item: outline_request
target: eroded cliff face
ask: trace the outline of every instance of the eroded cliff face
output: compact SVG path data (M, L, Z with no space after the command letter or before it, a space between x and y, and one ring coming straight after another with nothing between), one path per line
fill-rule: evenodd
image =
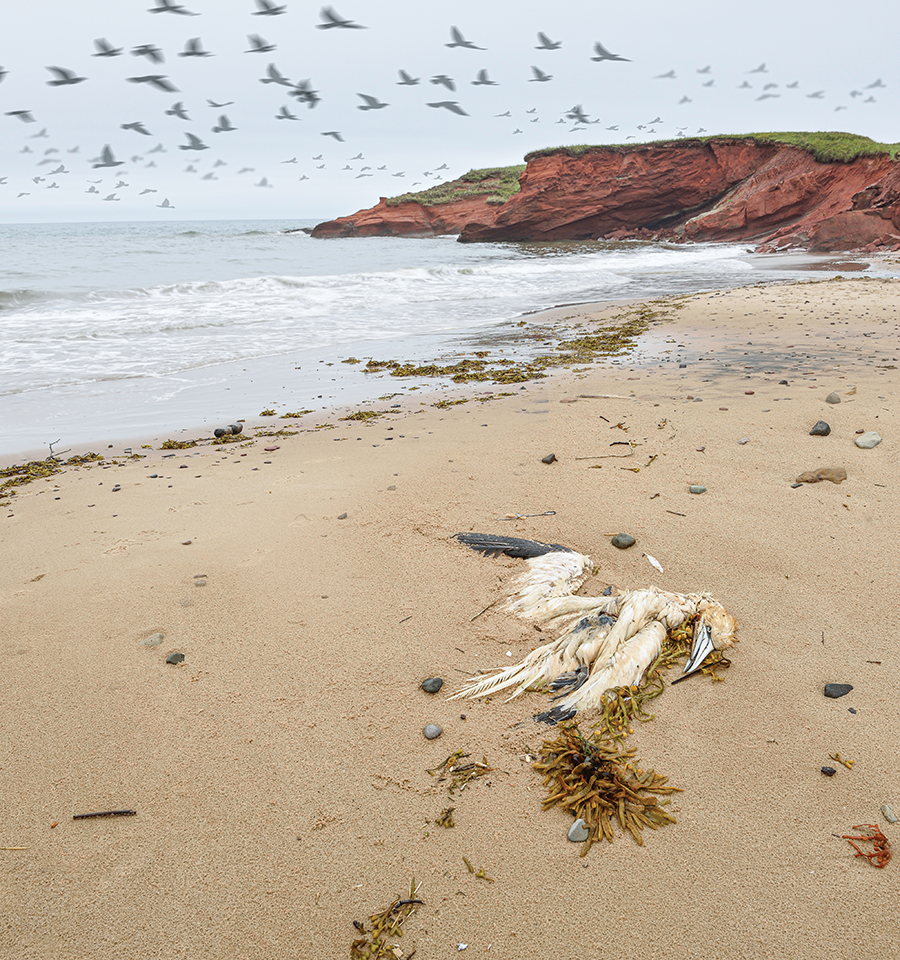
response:
M521 191L499 206L485 203L482 197L429 207L412 201L389 207L383 199L376 207L316 227L312 236L430 236L457 232L463 242L649 238L689 241L751 242L764 251L799 246L816 251L900 249L900 165L885 154L842 163L819 163L809 152L796 147L746 140L726 139L594 149L574 157L563 150L530 158L520 181Z

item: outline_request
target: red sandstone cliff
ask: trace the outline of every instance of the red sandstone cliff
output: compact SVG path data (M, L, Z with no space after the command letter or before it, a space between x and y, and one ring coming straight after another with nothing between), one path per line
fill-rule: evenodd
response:
M456 232L466 242L649 238L701 241L754 242L761 250L797 246L819 251L900 249L900 166L886 154L860 157L850 162L820 162L807 150L777 143L726 138L592 149L573 157L565 149L530 157L520 180L520 191L502 204L492 205L477 197L430 207L411 201L391 207L383 200L374 208L316 227L312 236L433 235Z

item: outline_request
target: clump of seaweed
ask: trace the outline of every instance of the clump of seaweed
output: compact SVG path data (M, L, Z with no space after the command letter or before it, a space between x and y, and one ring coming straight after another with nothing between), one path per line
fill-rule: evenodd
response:
M376 418L390 414L393 411L387 410L376 411L374 410L360 410L339 419L343 421L364 421Z
M104 461L104 456L94 453L89 453L84 455L72 457L63 462L52 456L40 461L32 461L22 464L16 464L6 468L0 469L0 478L5 478L0 485L0 496L14 495L16 491L12 488L30 483L34 480L47 478L60 472L64 466L77 466L89 464L95 461Z
M484 756L481 762L460 763L458 762L471 756L458 749L436 767L425 771L433 776L437 776L437 783L443 782L446 778L450 777L449 792L451 796L458 790L462 790L468 784L493 770Z
M389 907L378 913L372 915L367 919L372 929L367 929L365 923L354 921L354 926L363 936L354 940L351 945L350 960L402 960L402 953L398 944L392 941L403 936L402 924L410 917L416 905L424 905L424 901L418 898L419 887L413 876L408 897L395 899ZM413 955L409 953L407 960Z
M179 441L168 439L161 445L159 449L167 450L180 449L186 449L195 447L199 444L197 440L189 440Z
M443 810L439 816L434 822L437 826L447 829L455 827L455 823L453 819L452 814L455 808L451 806Z
M270 417L276 415L276 411L270 408L266 408L260 412L259 416L264 417Z
M297 411L291 412L287 412L281 415L281 419L301 418L301 417L314 411L310 409L304 409Z
M579 855L585 856L593 844L602 839L613 841L612 819L616 819L621 829L628 831L639 845L643 845L642 831L646 826L655 829L677 821L655 797L681 791L667 785L668 779L651 770L643 771L634 762L636 750L626 750L595 734L585 737L574 721L559 724L559 736L543 743L533 768L542 775L549 792L543 803L544 809L557 805L577 818L583 819L589 832Z

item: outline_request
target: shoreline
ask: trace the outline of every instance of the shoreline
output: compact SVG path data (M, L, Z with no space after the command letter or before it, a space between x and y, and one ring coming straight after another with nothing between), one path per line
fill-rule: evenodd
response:
M23 487L0 514L4 632L0 648L9 694L0 706L0 722L10 733L0 772L8 809L0 838L8 868L0 946L22 960L68 951L107 960L137 951L146 956L296 955L307 941L323 956L345 956L362 923L419 883L423 902L404 925L401 956L483 955L535 960L560 952L592 957L609 926L651 958L783 957L785 929L802 956L876 960L897 928L891 875L857 858L842 836L855 824L878 823L897 851L900 831L879 814L882 803L900 810L898 649L890 629L896 602L900 396L900 280L865 278L743 288L685 296L672 321L655 327L644 365L625 357L552 375L480 404L488 385L462 387L457 405L413 404L387 416L286 437L150 453L147 459L76 467ZM644 765L671 779L673 826L644 833L642 848L621 831L583 857L566 836L572 817L540 806L547 793L530 762L553 731L532 721L547 695L448 702L468 675L513 663L556 635L510 617L498 602L521 562L481 557L451 540L454 533L475 530L561 543L590 555L597 568L582 592L646 586L711 593L738 619L738 642L721 684L700 675L664 691L629 741ZM492 772L453 795L429 773L457 749L489 763ZM848 480L791 486L802 471L841 465ZM836 751L855 764L828 779L819 771ZM134 817L72 821L73 814L132 809ZM849 682L854 690L839 701L822 696L825 682ZM870 450L853 444L859 430L878 430L884 442ZM599 887L604 905L573 923L573 904L596 903ZM419 689L428 676L445 679L437 697ZM609 543L621 531L638 539L627 551ZM819 418L831 424L830 436L808 435ZM428 722L444 728L437 741L423 738ZM436 825L451 805L455 827ZM655 910L660 890L678 890Z

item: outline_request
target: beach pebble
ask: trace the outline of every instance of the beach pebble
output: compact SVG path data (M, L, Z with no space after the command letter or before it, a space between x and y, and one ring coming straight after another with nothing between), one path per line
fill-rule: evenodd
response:
M230 424L229 427L233 435L237 435L241 433L243 429L243 424Z
M871 449L881 443L882 439L880 435L874 431L868 431L855 438L854 442L856 446L862 449Z
M825 776L831 777L835 775L837 769L827 766L822 766L821 771Z
M689 486L689 492L692 494L701 494L706 492L707 488L702 485L695 484Z
M884 804L881 808L881 811L886 820L891 823L897 823L898 819L894 813L892 805L888 804Z
M119 484L117 484L112 488L112 492L118 492L121 488Z
M750 442L751 438L749 437L744 437L740 439L736 442L740 445L744 445Z
M781 380L780 382L779 380L779 385L789 385L789 382L786 380Z
M845 683L827 683L824 688L824 695L829 698L839 698L844 696L853 690L853 686Z
M611 544L615 547L621 549L625 549L634 545L636 541L634 537L626 533L620 533L611 538Z
M269 447L265 447L264 450L266 452L273 452L281 448L278 446L271 446Z
M839 404L841 401L841 399L837 392L831 392L825 397L825 402L831 404Z
M164 638L163 634L158 632L153 634L138 643L139 645L153 647L161 644Z
M541 462L545 464L550 464L558 460L555 454L556 453L552 453L542 458L541 457Z
M803 486L803 484L799 482L795 482L790 485L793 489L799 488Z
M801 474L796 478L795 482L800 483L815 483L827 480L836 484L839 484L847 479L847 473L845 467L824 467L813 471L808 471Z
M850 714L855 715L857 714L857 710L855 708L851 707L847 709Z
M428 678L422 682L421 689L427 693L432 694L436 694L441 688L443 684L443 680L440 678Z
M174 652L167 657L165 662L168 664L177 665L183 663L185 659L185 654L178 652Z
M227 435L231 435L232 430L231 432L230 428L216 428L214 431L214 435L217 439Z
M589 837L589 831L585 822L581 817L574 821L567 834L567 839L572 842L579 843L584 842Z
M343 520L348 518L348 514L345 512L337 516L338 521L339 520Z
M829 424L824 421L820 420L817 421L809 432L809 436L828 436L831 431Z
M746 390L748 391L744 391L745 395L754 395L755 391L751 390Z
M423 730L423 733L426 739L432 740L441 736L443 731L439 725L430 722Z

